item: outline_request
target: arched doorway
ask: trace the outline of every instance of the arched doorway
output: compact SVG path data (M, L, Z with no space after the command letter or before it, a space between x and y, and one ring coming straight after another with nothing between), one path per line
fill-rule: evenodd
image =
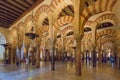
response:
M3 61L4 61L5 55L4 56L5 51L5 47L1 45L0 46L0 62ZM6 42L5 36L4 35L0 33L0 44L5 44Z

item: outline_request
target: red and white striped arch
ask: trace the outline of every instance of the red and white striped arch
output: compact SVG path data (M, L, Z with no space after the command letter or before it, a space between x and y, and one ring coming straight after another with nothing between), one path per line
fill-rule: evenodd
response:
M114 39L110 38L106 38L101 40L101 44L105 44L103 43L109 42L113 43Z
M29 17L28 15L24 21L24 24L27 25L27 23L32 22L32 17L33 19L32 15L29 15Z
M71 31L73 31L73 26L69 26L65 27L62 31L62 33L66 34Z
M72 0L52 0L51 4L50 5L50 10L53 15L57 18L58 18L58 16L62 10L63 9L69 5L73 5L73 4Z
M87 33L89 34L84 34L83 40L85 39L89 39L87 40L91 39L92 35L92 33Z
M104 14L96 18L95 21L96 22L99 24L103 22L110 22L115 26L119 25L118 24L118 20L115 14L111 13L108 13ZM85 28L87 26L88 27L92 27L91 24L95 22L93 21L87 21L85 25Z
M25 24L22 22L18 23L16 30L17 29L18 31L22 31L20 30L24 31L28 28L25 27Z
M37 31L39 34L46 32L49 30L49 26L45 25L46 26L39 27Z
M50 11L49 5L43 5L39 7L35 14L35 20L37 25L39 29L39 30L36 31L39 33L40 33L43 32L41 33L48 31L49 27L50 26L45 25L44 27L42 24L45 19L46 18L47 18ZM48 17L48 19L49 19L49 18ZM41 28L41 26L42 26L42 27Z
M20 42L21 40L21 43L24 38L25 33L27 29L26 28L23 22L20 22L17 27L17 31Z
M111 29L106 29L102 31L98 33L97 32L96 39L97 40L101 37L105 35L115 36L113 35L115 35L115 31Z
M54 27L59 30L61 30L59 28L63 26L65 24L71 24L73 20L73 17L71 16L64 16L59 19L57 21L54 25Z
M29 17L28 15L24 21L24 27L26 28L26 32L31 30L31 29L33 25L33 21L32 23L33 18L32 15L29 15Z
M113 50L114 46L114 44L110 42L105 42L103 45L103 49L106 50Z
M98 22L96 23L101 23L107 21L113 23L113 25L117 25L118 23L118 21L116 15L111 13L106 14L102 15L94 21Z
M113 8L117 1L118 0L98 0L92 5L91 5L84 9L81 15L82 20L83 18L82 22L83 20L82 24L84 27L84 25L88 20L90 17L96 14L106 11L112 11Z
M72 36L68 37L66 37L65 42L66 43L68 42L66 41L73 40L74 40L74 37Z
M38 21L40 17L41 18L44 17L40 15L44 15L42 14L47 15L48 15L50 10L49 7L49 5L44 5L40 6L37 10L35 14L35 20Z

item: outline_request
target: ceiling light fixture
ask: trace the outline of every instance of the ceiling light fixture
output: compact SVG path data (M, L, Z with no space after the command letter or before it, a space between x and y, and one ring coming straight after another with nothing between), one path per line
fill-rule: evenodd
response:
M26 37L28 37L33 40L34 39L40 36L36 33L35 32L34 28L33 15L33 9L32 11L32 23L33 25L30 32L26 33L25 34Z

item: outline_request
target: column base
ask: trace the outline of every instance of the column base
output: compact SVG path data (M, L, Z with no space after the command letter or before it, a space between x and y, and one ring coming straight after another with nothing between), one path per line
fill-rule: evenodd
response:
M76 65L76 75L81 76L82 75L81 72L81 64L79 63L77 64Z
M40 63L36 63L36 68L40 68Z

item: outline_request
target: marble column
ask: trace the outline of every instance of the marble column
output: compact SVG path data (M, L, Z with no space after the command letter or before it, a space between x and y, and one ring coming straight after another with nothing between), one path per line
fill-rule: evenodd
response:
M55 42L54 38L55 36L54 35L55 31L54 33L55 29L53 26L55 21L54 15L53 17L52 13L48 16L50 16L49 19L49 34L50 40L49 38L50 42L50 47L51 61L51 70L54 71L55 69L55 60L54 55L55 57L54 53L55 49L55 45L54 41Z
M117 55L118 49L116 48L118 48L116 43L114 43L114 56L115 62L115 66L117 66Z
M11 47L11 58L10 62L11 64L15 64L16 62L16 47Z
M39 68L40 66L40 45L37 46L37 47L36 60L36 67Z
M8 46L4 46L5 48L4 60L5 64L8 64L9 55L9 51Z
M120 44L115 45L117 46L117 66L120 71Z
M11 47L8 47L8 55L9 57L8 58L9 62L7 63L11 64Z
M102 45L100 41L99 43L99 47L98 52L99 50L98 54L99 52L99 63L103 62L102 61Z
M114 54L115 58L115 67L116 65L119 69L120 71L120 38L119 33L120 35L120 29L118 29L118 25L116 23L114 30L115 28L115 34L113 35L114 43L114 52L115 56Z
M97 22L94 22L90 25L93 27L92 30L92 59L93 67L96 67L97 56L96 55L96 36L97 32L96 28L97 26Z
M65 55L64 57L65 51L65 36L66 35L62 34L62 61L64 64Z
M73 23L74 27L74 35L76 42L76 54L75 52L76 57L75 58L76 72L77 75L81 75L81 41L83 37L84 33L84 28L82 24L82 21L81 16L80 16L83 10L83 8L82 4L85 4L83 2L85 1L83 0L74 0L74 19Z

